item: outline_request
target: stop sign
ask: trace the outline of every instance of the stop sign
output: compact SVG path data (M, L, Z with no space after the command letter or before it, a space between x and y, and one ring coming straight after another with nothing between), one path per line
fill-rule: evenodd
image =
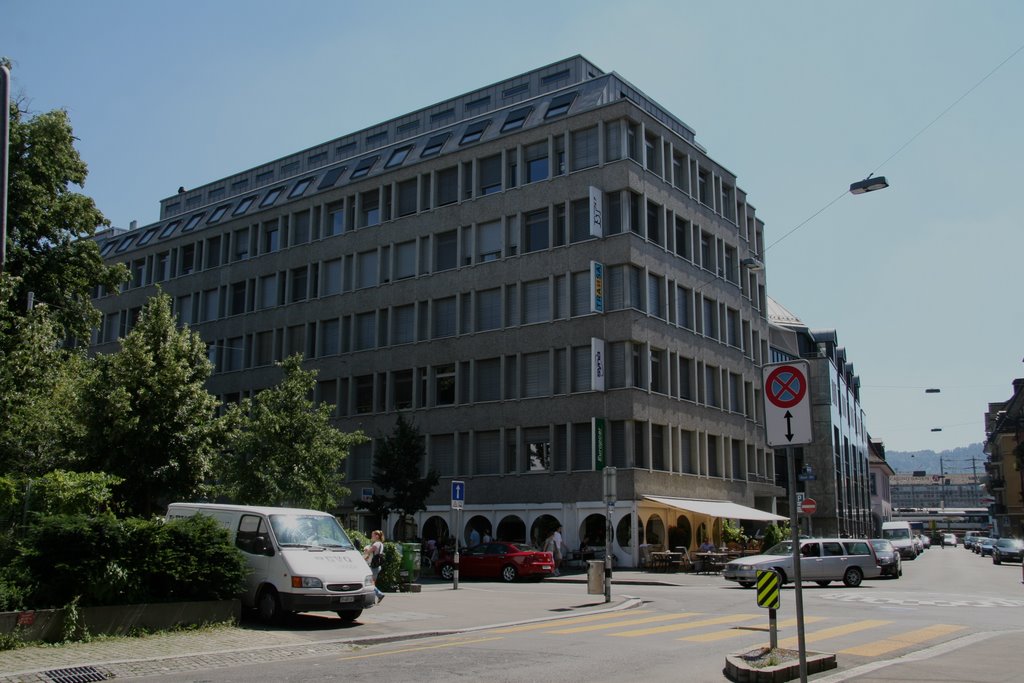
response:
M800 506L800 511L805 514L809 515L815 513L817 508L816 501L811 498L805 498Z

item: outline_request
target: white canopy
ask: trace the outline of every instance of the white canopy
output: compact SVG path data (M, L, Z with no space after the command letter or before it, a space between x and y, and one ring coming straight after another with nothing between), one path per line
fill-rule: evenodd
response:
M769 512L723 500L703 500L652 496L646 495L644 499L666 506L678 509L720 518L765 521L777 521L788 520L788 517L777 515Z

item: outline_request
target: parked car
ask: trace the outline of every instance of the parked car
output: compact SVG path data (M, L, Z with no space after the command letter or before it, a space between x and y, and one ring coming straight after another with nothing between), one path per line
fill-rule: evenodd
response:
M814 581L824 587L835 581L842 581L846 586L853 587L859 586L864 578L877 578L881 572L875 552L868 541L856 539L822 538L813 538L800 540L800 568L803 581ZM782 583L792 582L794 575L792 541L787 541L778 544L761 554L736 559L726 563L723 569L723 575L726 580L737 582L744 587L750 587L756 584L756 570L772 569L780 573Z
M482 544L460 551L459 574L461 578L497 578L510 583L520 577L538 580L553 574L555 568L552 553L538 550L526 543L496 541ZM454 577L454 568L453 558L445 552L435 563L435 573L448 581Z
M931 538L926 534L918 534L918 537L923 545L923 550L929 550L931 543Z
M977 539L984 535L980 533L975 531L967 531L963 538L963 544L964 548L973 551L973 547Z
M978 552L982 557L991 556L993 547L997 539L985 537L978 544Z
M1024 561L1024 542L1018 539L1006 538L1001 538L996 541L992 548L992 563L997 565L1003 562L1020 562Z
M882 576L890 576L894 578L899 578L902 574L902 564L900 554L890 541L886 539L870 539L870 543L875 553Z
M955 547L957 546L957 539L956 535L951 533L943 534L943 543L948 546Z

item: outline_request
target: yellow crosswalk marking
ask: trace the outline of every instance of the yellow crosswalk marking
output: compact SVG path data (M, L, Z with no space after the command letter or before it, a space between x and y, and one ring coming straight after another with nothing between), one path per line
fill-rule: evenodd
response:
M607 634L608 636L627 637L635 637L698 628L703 626L734 622L747 621L763 617L763 613L758 614L744 614L728 615L677 624L673 624L643 629L637 629Z
M678 639L681 640L695 642L711 642L748 635L751 635L754 631L749 627L742 629L730 629L683 637ZM777 629L795 627L797 622L795 618L777 622ZM826 619L826 617L809 616L805 616L804 620L805 624L817 622ZM756 633L768 632L769 627L766 625L763 627L757 627Z
M699 615L702 613L696 613L685 612L681 613L666 614L636 619L606 623L585 625L571 628L548 631L547 633L556 634L570 634L617 628L628 626L685 618Z
M839 653L872 657L889 653L909 646L918 644L965 629L964 625L936 624L928 627L892 636L886 640L882 640L842 650Z
M574 617L558 620L558 625L568 625L584 623L607 619L620 618L623 613L616 612L614 613L607 613ZM493 633L510 633L536 630L549 629L554 625L551 621L545 621L498 629L494 629ZM629 615L645 614L650 613L650 610L630 610Z
M805 643L809 643L836 637L874 628L892 623L891 621L885 620L864 620L844 625L805 634ZM783 648L790 648L798 646L798 637L791 637L784 639L780 639L778 643L778 647Z

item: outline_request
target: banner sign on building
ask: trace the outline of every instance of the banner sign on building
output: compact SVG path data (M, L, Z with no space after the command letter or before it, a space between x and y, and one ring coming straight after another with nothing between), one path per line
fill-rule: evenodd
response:
M591 312L604 313L604 277L603 272L604 268L602 263L591 261Z
M591 390L596 391L605 391L605 340L598 338L591 338Z
M593 451L595 459L595 466L596 470L602 470L606 467L605 432L605 420L602 418L592 418Z
M589 188L590 214L590 234L595 237L599 238L603 237L603 194L597 187L591 186Z

